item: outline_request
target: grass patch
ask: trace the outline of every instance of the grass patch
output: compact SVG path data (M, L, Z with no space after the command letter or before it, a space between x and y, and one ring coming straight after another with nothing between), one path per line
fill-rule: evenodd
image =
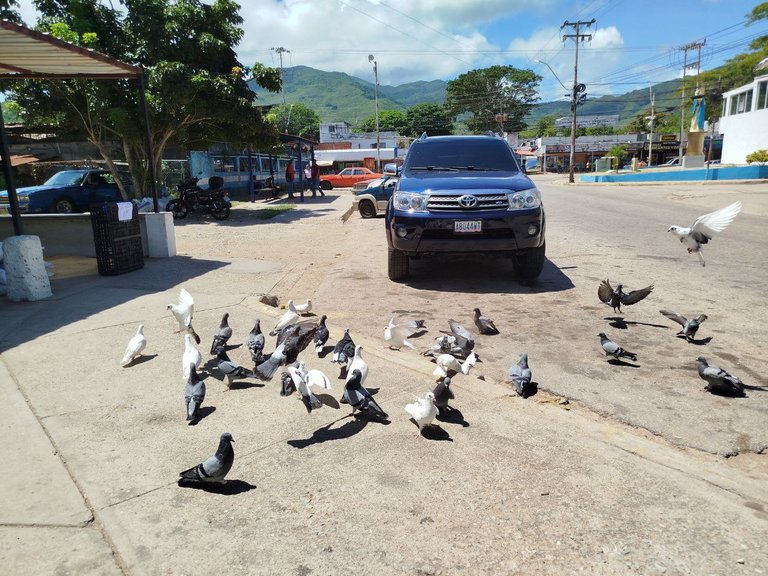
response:
M266 207L255 210L252 211L252 215L257 219L263 220L267 220L286 212L296 208L296 204L277 204L275 205Z

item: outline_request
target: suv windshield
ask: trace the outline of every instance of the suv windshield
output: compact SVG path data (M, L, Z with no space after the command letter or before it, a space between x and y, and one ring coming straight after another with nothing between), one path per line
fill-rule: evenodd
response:
M504 141L491 139L486 140L478 139L472 141L470 145L452 140L440 141L414 142L409 150L406 162L405 173L410 174L426 171L492 171L515 172L519 171L509 147Z

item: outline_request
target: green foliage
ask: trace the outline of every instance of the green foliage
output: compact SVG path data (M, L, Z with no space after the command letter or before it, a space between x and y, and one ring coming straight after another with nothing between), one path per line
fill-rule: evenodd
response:
M534 123L533 130L537 137L549 137L557 135L557 130L555 126L556 116L554 115L548 115L540 118Z
M414 137L418 137L425 132L430 136L448 135L452 133L454 128L453 121L443 106L433 103L422 103L409 107L406 113L407 123L407 131L402 135L408 135Z
M402 135L407 131L408 123L405 113L399 110L381 110L379 114L379 131L395 131ZM375 132L376 128L376 118L375 113L362 122L359 127L362 132Z
M760 149L751 153L746 156L746 163L759 162L768 162L768 150L764 149Z
M319 133L320 119L316 112L307 106L301 103L293 103L285 106L279 105L271 109L267 115L267 119L273 124L276 130L310 139L315 141L319 141Z
M627 148L625 144L619 144L621 145L616 145L611 148L606 154L606 156L613 156L619 159L619 165L621 165L621 162L627 157L628 153Z
M512 66L495 65L484 69L477 69L463 74L454 80L448 82L446 90L445 108L452 117L464 113L470 113L471 117L467 121L467 125L473 133L502 130L509 131L518 131L525 128L524 118L528 113L534 102L538 99L537 92L541 77L530 70L518 69ZM500 121L495 118L501 113L507 120Z
M18 6L18 0L0 0L0 18L18 24L24 24L21 17L17 10Z

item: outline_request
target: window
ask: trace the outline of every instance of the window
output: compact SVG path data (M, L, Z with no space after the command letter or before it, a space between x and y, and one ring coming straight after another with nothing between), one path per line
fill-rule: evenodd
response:
M733 115L737 113L736 111L738 96L732 96L730 99L730 108L729 115Z
M329 125L328 128L328 132L330 133L334 133L336 131L336 127L333 125Z
M751 111L752 105L752 98L753 90L750 90L737 94L731 97L731 106L730 115L739 114Z
M768 80L759 82L758 87L758 92L756 109L764 109L768 107Z

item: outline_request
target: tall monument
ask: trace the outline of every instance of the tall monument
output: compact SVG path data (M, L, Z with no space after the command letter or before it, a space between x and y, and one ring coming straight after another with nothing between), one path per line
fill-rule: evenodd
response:
M704 142L706 133L704 129L705 111L705 102L703 90L699 87L692 98L691 115L691 120L688 135L688 143L686 153L683 159L683 167L693 168L698 167L703 167L705 162L704 147Z

